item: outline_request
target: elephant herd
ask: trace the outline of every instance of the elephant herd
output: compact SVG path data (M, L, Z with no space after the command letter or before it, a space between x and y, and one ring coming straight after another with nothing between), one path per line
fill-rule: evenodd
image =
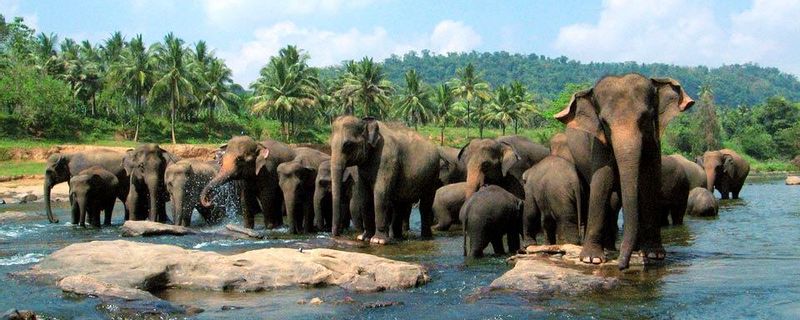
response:
M382 244L403 239L415 203L419 209L421 238L433 237L433 230L444 231L461 222L465 255L480 256L490 243L496 253L504 253L503 236L510 252L520 248L520 237L532 243L543 232L545 242L582 244L581 261L596 264L606 262L605 250L616 250L617 218L622 209L624 222L618 267L627 269L632 251L639 250L646 259L664 259L665 252L661 243L660 226L682 223L685 214L703 216L716 215L718 206L712 192L716 188L724 199L738 197L750 166L732 150L709 151L692 162L679 155L662 156L660 138L671 119L690 108L694 103L677 81L667 78L649 78L636 74L603 77L590 89L575 93L564 109L554 116L567 127L550 140L550 149L519 136L505 136L492 139L474 139L461 149L436 146L414 131L400 125L379 121L373 118L339 117L331 124L330 153L307 147L293 147L274 140L260 141L237 135L219 149L217 161L181 160L154 144L144 144L125 153L104 150L83 154L56 154L48 160L44 187L48 218L55 223L48 200L52 185L69 180L73 223L100 225L99 212L105 209L107 225L116 198L125 201L125 219L168 222L164 204L171 199L173 223L188 226L195 208L209 224L219 220L224 205L222 187L236 190L245 228L254 228L256 214L261 212L266 229L282 226L285 219L292 234L327 231L338 237L347 229L354 230L359 240Z

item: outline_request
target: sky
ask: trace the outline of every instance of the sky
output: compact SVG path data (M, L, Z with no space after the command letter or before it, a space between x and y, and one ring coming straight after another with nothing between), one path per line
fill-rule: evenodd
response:
M700 65L715 67L725 64L753 62L763 66L776 67L785 72L800 76L800 0L716 0L708 1L674 0L533 1L519 0L494 1L358 0L195 0L83 0L79 1L57 0L0 0L0 11L5 17L20 16L39 32L53 33L78 40L102 41L115 31L120 31L128 38L141 33L147 42L160 41L167 32L173 32L189 44L204 40L232 68L235 82L246 86L257 77L259 69L281 48L290 44L297 45L311 56L310 63L316 66L334 65L343 61L368 56L381 60L392 55L427 49L436 53L479 51L504 51L527 54L532 53L554 57L563 56L583 62L657 62L691 66Z

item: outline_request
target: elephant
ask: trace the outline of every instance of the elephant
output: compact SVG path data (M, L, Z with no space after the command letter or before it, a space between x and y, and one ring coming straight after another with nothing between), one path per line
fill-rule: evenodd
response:
M550 154L550 150L521 136L504 136L494 139L474 139L460 150L458 157L459 161L465 166L467 171L465 192L468 199L481 185L489 184L499 185L521 199L525 196L521 181L523 172Z
M704 167L707 181L707 189L713 193L714 189L720 192L722 199L728 199L732 196L733 199L738 199L740 192L749 173L750 168L749 163L734 151L729 149L723 149L716 151L708 151L703 154L702 159L699 159L698 164Z
M218 221L221 216L218 211L219 208L209 208L205 207L200 204L200 194L203 188L219 171L219 167L217 163L212 161L211 162L194 159L184 159L168 166L165 171L165 179L166 190L170 196L172 207L172 217L174 224L188 227L191 223L191 216L195 208L207 223L214 223Z
M325 231L331 231L332 215L331 164L329 159L320 163L315 180L314 197L313 201L314 209L314 225L318 230ZM345 229L349 228L351 219L357 232L363 232L363 225L360 213L364 199L354 199L352 196L352 187L357 178L357 167L347 167L345 171L343 178L344 185L342 207L341 209L342 217L339 222L339 229Z
M440 165L439 180L445 185L466 181L466 171L463 164L458 159L458 154L460 150L456 148L439 146L440 160Z
M582 228L585 224L586 197L581 182L574 164L565 159L558 156L550 155L523 173L523 179L525 192L523 220L523 235L535 243L537 235L543 228L546 244L580 244L582 240Z
M330 156L322 152L306 147L299 147L294 149L296 157L291 161L285 162L278 165L277 170L279 181L279 185L282 192L288 219L289 229L293 234L308 233L314 232L314 219L313 196L315 192L315 182L318 168L323 161L330 161Z
M439 231L448 231L453 223L460 223L459 216L459 212L466 199L466 196L464 192L466 186L466 182L458 182L440 187L436 191L432 208L437 224L433 226L433 229Z
M718 202L712 193L705 188L699 187L691 190L688 197L687 204L687 214L692 216L709 217L718 215Z
M618 266L621 270L628 268L631 254L634 249L640 249L646 261L664 259L665 255L661 240L657 201L660 188L661 164L660 138L669 123L677 114L690 108L694 102L685 92L678 81L667 78L647 78L639 74L632 73L619 76L607 76L600 79L592 88L575 93L566 107L554 116L568 127L565 132L578 170L590 185L587 226L580 258L585 263L599 264L606 261L603 246L608 245L605 239L613 238L612 229L616 229L615 211L608 208L615 207L615 193L620 198L625 220Z
M165 170L168 165L176 162L180 159L153 143L140 144L136 149L129 149L123 161L125 169L130 177L130 186L126 201L127 206L130 212L129 220L143 220L148 219L155 222L167 222L166 205L169 199L164 179Z
M433 218L432 205L435 191L441 184L438 180L440 154L436 146L416 132L399 125L390 126L371 117L360 119L350 116L337 117L332 126L331 145L332 198L333 212L332 234L336 236L340 235L341 208L343 189L343 179L345 168L351 166L357 166L359 179L354 186L354 197L364 196L366 200L363 222L366 230L356 238L378 244L385 244L391 238L397 240L402 239L403 220L409 213L413 204L419 201L419 209L421 217L421 236L426 239L432 236L431 226Z
M91 166L69 179L70 198L72 217L72 223L84 227L86 226L87 216L90 224L96 227L100 227L100 212L105 210L105 224L110 225L113 208L118 195L118 189L119 181L116 175L99 166Z
M469 197L460 210L459 215L463 227L464 255L477 258L482 257L484 249L491 243L495 254L504 254L503 236L506 235L509 252L515 252L520 249L520 237L522 233L521 221L523 212L523 201L503 188L495 185L483 186Z
M56 223L59 221L53 214L50 201L51 190L57 184L69 181L72 176L84 170L94 166L99 166L112 173L117 177L118 181L116 194L118 199L124 203L128 194L129 182L129 178L127 173L123 166L124 153L108 149L95 149L89 152L67 153L58 153L51 155L48 159L45 167L44 190L43 194L47 217L51 223ZM126 220L128 216L128 211L126 206L125 213ZM103 223L110 224L111 220L107 220Z
M671 219L673 225L679 225L683 224L683 218L685 214L687 206L687 201L691 188L689 179L687 176L684 166L678 158L673 156L661 156L661 185L658 204L662 226L668 226Z
M689 190L699 187L706 188L707 186L707 181L705 172L702 166L698 164L687 159L679 154L675 154L668 156L678 162L683 168L687 178L689 182Z
M284 162L291 161L295 156L294 151L286 144L272 140L257 142L249 136L235 136L226 144L220 147L220 171L203 189L201 193L201 204L206 207L211 206L210 194L213 189L220 185L232 180L238 181L239 186L238 191L243 213L243 225L247 228L254 228L254 216L261 211L264 215L264 223L267 228L274 228L283 225L283 193L279 190L277 166Z

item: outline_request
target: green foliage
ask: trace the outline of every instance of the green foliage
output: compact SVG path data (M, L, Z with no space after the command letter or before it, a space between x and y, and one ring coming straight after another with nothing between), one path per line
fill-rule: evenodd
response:
M26 175L43 174L45 167L45 163L41 162L25 161L0 161L0 176L9 176Z

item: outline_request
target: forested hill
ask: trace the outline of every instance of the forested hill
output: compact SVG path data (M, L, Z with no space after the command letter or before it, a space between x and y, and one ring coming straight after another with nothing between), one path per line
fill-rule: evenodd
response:
M454 77L456 69L472 62L482 74L484 80L495 86L518 80L527 85L531 91L545 99L555 99L567 83L593 83L604 75L636 72L653 77L671 77L680 81L691 96L696 97L700 86L706 84L710 85L718 105L726 106L753 105L761 103L770 97L779 95L794 101L800 100L800 83L796 77L774 68L767 68L752 64L722 66L718 68L699 67L687 67L656 63L652 64L642 64L633 62L617 63L581 63L564 57L550 58L533 54L528 55L512 54L506 52L484 53L475 52L458 54L435 55L423 50L420 54L411 52L402 56L393 56L387 59L383 63L387 78L397 85L404 83L404 71L414 68L426 83L436 83L449 80Z

